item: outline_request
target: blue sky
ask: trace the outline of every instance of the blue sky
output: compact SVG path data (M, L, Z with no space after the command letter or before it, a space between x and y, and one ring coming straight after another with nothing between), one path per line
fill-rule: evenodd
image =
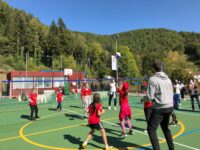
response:
M22 9L38 18L41 22L49 26L53 20L57 21L60 16L64 21L68 29L73 31L90 32L98 34L112 34L131 30L147 28L165 28L174 30L179 31L200 32L200 0L4 0L11 6L17 8Z

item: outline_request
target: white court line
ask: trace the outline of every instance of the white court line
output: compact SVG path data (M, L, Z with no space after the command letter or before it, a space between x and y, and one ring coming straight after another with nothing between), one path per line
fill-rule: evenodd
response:
M196 150L200 150L200 149L189 146L179 143L175 142L172 143L179 145L180 146L186 147L190 149ZM120 126L118 125L117 124L106 121L102 121L104 120L101 121L118 127ZM144 133L140 131L136 130L133 131L135 131L142 134L147 135L149 134L145 133ZM158 136L159 139L164 140L166 139L159 137ZM126 128L128 129L127 126Z
M190 113L192 112L186 113L187 112L182 112L181 109L179 110L175 110L176 114L177 113L183 114L196 116L200 117L200 114Z
M180 146L188 148L194 150L200 150L200 149L196 148L186 145L180 143L174 142L174 144L176 144ZM115 126L119 126L119 125L114 123L102 120L102 122L104 122ZM63 108L65 110L69 112L70 112L81 115L82 117L83 115L84 114L76 113L78 112L68 110ZM140 131L136 130L133 131L135 131L142 134L147 135L149 134L145 133L144 133ZM158 137L160 139L164 140L164 138Z

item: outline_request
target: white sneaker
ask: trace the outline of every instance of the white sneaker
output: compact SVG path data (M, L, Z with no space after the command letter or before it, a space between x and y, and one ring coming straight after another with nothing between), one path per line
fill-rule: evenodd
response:
M109 105L108 109L110 110L111 108Z
M119 137L123 138L127 137L127 134L123 134Z
M114 109L115 110L117 110L115 106Z
M113 146L109 146L109 145L105 147L105 150L108 150L113 148Z
M82 144L82 148L85 149L86 149L87 145L87 143L85 142L83 143Z
M147 130L142 131L145 133L147 133Z

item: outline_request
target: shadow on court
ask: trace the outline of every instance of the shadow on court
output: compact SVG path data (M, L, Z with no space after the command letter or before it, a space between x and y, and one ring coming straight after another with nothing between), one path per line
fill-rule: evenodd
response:
M136 118L134 118L134 120L144 122L146 122L146 119Z
M52 111L56 111L56 108L48 108L48 110Z
M66 117L69 117L69 120L82 119L82 116L74 114L65 114Z
M81 106L77 106L71 105L70 107L74 108L78 108L79 109L84 107Z
M135 126L132 126L133 131L134 130L137 130L143 132L145 129L146 131L146 129ZM121 126L120 123L118 123L116 124L120 127ZM125 127L128 128L127 124L125 124ZM128 132L128 129L127 130Z
M179 108L181 109L176 109L176 111L189 112L191 112L195 113L196 112L200 112L199 108L198 108L195 110L194 111L189 109L183 109Z
M21 115L20 117L24 119L30 120L30 116L28 115Z
M140 148L144 150L153 150L150 148L146 147L142 147L142 146L131 142L127 142L120 138L113 137L111 136L107 136L108 141L109 145L111 145L116 148L122 149L126 149L128 147L135 147ZM103 141L101 136L99 136L93 135L93 140L94 140L99 143L102 143L103 145Z
M71 143L75 145L78 145L78 149L82 150L80 149L82 149L81 144L82 146L83 140L82 142L80 137L76 137L68 134L64 134L66 135L63 135L64 139L69 141ZM96 148L103 148L99 146L91 143L89 141L88 145L90 145Z

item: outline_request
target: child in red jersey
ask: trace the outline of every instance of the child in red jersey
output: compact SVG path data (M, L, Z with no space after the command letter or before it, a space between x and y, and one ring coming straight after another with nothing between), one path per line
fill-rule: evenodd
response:
M59 90L56 95L56 99L58 104L56 110L57 112L60 108L60 111L62 109L62 105L63 97L62 89L59 89Z
M92 93L91 89L90 89L88 84L86 84L85 88L82 94L84 105L84 118L82 119L86 119L87 117L87 111L86 111L89 105L91 104L92 100Z
M128 84L127 82L123 82L122 85L122 87L118 87L117 85L117 90L119 94L120 100L120 111L119 116L120 124L122 129L122 133L121 137L124 138L127 136L124 121L125 120L130 130L129 129L129 134L132 135L133 133L133 132L130 120L131 118L131 109L128 102Z
M94 94L93 98L93 102L91 103L87 109L87 111L89 114L88 123L91 129L91 130L88 135L86 139L82 145L82 148L86 148L88 141L90 140L96 129L101 131L102 137L105 145L105 149L110 149L113 147L108 145L106 133L104 128L103 125L100 120L100 116L105 112L102 107L102 105L100 99L100 94L96 93L97 94Z
M34 119L39 118L38 113L37 98L37 94L35 89L33 89L29 96L29 102L31 103L29 103L31 111L30 121L31 120L36 120ZM35 112L35 117L33 117L33 115Z

